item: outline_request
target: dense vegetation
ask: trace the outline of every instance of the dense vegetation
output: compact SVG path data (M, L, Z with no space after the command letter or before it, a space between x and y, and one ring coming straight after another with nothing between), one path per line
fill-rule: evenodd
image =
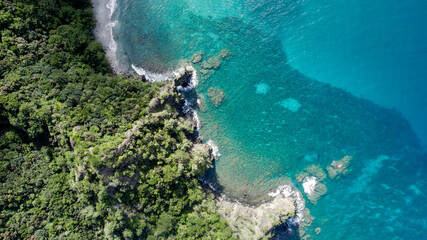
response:
M0 5L0 25L1 33L0 56L0 236L4 239L176 239L231 239L232 234L225 221L218 216L211 196L206 195L196 180L210 165L209 151L205 145L190 142L194 126L179 110L182 97L171 84L162 83L148 84L131 77L112 75L102 47L91 35L94 24L90 0L1 0Z

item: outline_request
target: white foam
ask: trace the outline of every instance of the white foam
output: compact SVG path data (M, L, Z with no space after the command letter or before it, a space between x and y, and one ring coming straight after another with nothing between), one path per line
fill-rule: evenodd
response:
M312 176L313 177L307 177L304 179L303 186L304 192L308 195L310 195L314 193L316 186L318 182L317 178Z
M185 114L191 114L194 110L191 105L189 101L186 98L184 104L182 111Z
M216 160L217 159L219 159L217 158L222 155L219 153L219 149L218 148L214 143L212 140L210 140L206 143L211 147L212 151L212 153Z
M282 195L285 197L289 197L293 195L294 194L294 190L293 192L291 186L287 185L285 185L283 186Z
M179 86L177 87L178 91L185 92L193 89L198 86L198 81L197 72L194 68L194 67L190 65L183 67L179 68L175 70L163 73L156 73L148 71L141 67L138 67L133 64L131 64L131 66L135 72L139 75L144 76L149 82L153 82L172 81L182 73L183 71L187 71L191 73L191 79L189 85L186 87Z
M147 71L141 67L138 67L132 64L131 66L133 69L138 75L145 76L146 79L150 82L158 82L169 81L173 81L174 77L176 76L174 71L172 71L164 73L156 73Z
M199 130L201 128L201 124L200 119L197 112L193 110L192 114L193 113L192 117L193 115L193 119L196 123L196 130Z
M117 56L117 43L114 38L113 32L113 28L117 26L118 22L119 21L113 20L113 16L117 8L117 4L116 0L109 0L108 2L101 0L92 0L93 10L97 21L96 26L94 30L94 34L97 41L101 42L106 51L106 55L110 62L112 68L114 72L119 73L123 73L125 68L122 64L119 63Z
M281 193L279 189L275 189L277 190L275 192L271 192L267 194L272 197L276 197L277 196Z
M111 19L117 7L117 3L116 0L110 0L106 5L106 6L110 11L110 16L109 14L110 19Z
M300 223L305 220L304 219L305 200L303 199L302 195L299 191L295 189L295 190L289 185L284 185L280 186L273 192L268 193L269 196L274 197L279 196L277 195L281 194L285 197L290 197L292 198L294 202L295 210L296 211L294 217L291 218L287 220L290 223L295 225Z
M180 68L175 71L174 72L175 77L179 76L180 73L185 70L190 72L191 74L191 79L189 85L186 87L178 86L178 90L182 92L185 92L193 89L197 87L199 80L198 82L197 72L194 68L193 66L189 65L182 68Z
M196 130L199 130L201 128L201 124L200 119L198 115L197 111L194 110L190 102L186 99L185 98L185 102L183 107L182 110L183 113L191 116L193 120L196 124Z

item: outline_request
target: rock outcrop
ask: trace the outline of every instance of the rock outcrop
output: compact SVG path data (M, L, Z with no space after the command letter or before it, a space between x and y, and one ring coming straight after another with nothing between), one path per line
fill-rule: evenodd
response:
M260 239L275 226L284 222L289 218L294 216L295 210L294 199L291 197L285 197L280 194L275 196L272 201L262 204L257 207L246 206L238 202L229 201L223 198L219 198L217 202L220 214L226 219L227 219L232 229L236 231L240 239Z
M337 177L338 178L342 176L344 176L348 174L348 168L352 159L352 157L350 156L344 156L341 160L337 161L333 161L327 168L327 171L330 178L333 179Z

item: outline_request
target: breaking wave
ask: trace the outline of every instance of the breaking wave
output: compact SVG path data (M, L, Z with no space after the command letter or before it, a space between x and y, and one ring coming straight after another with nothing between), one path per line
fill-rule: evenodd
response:
M212 140L210 140L206 143L211 147L212 151L212 153L215 159L218 159L219 155L220 157L221 155L219 152L218 146L216 146Z
M277 189L273 192L268 193L269 196L274 197L279 196L277 195L281 194L285 197L290 197L293 199L295 208L296 210L294 217L291 218L287 220L290 224L296 225L304 221L304 217L305 201L303 198L301 193L296 189L295 190L289 185L284 185L277 187Z
M93 9L97 21L96 26L94 30L94 34L96 38L103 46L105 48L107 57L109 60L112 68L115 73L123 73L125 68L120 63L117 56L117 51L118 45L114 38L113 32L113 28L118 25L118 20L113 20L114 14L117 8L117 4L116 0L110 0L106 3L105 1L101 0L92 0Z
M141 67L138 67L133 64L131 66L132 68L138 75L143 76L150 82L156 82L169 81L173 81L176 75L174 71L172 71L164 73L158 73L150 72L146 70Z
M141 76L144 76L147 81L152 82L172 81L176 78L178 78L182 76L186 73L190 73L191 74L191 78L189 83L187 87L179 86L177 87L179 91L184 92L194 89L198 84L197 71L191 65L179 68L175 70L163 73L156 73L148 71L141 67L138 67L133 64L131 66L136 73Z

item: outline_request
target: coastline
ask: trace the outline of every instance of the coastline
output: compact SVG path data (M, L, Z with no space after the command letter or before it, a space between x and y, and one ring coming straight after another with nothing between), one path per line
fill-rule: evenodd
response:
M246 226L245 223L240 221L240 213L246 219L251 218L250 225L241 236L245 239L252 237L259 238L266 234L270 233L273 228L283 224L289 224L296 226L304 222L305 201L298 189L289 185L285 185L277 186L276 192L267 194L271 197L266 201L254 206L242 203L235 199L231 199L216 189L209 183L203 180L199 179L200 184L205 190L205 192L214 194L217 207L219 212L224 218L228 220L231 227L237 229L242 225ZM114 38L113 33L113 28L118 25L118 20L113 20L117 5L116 0L111 0L107 3L97 0L91 0L96 20L96 27L93 32L97 41L101 42L106 52L107 57L115 74L121 74L126 73L129 68L120 63L117 53L117 43ZM142 80L150 82L174 81L176 91L183 93L194 90L198 84L197 71L190 62L174 70L164 73L153 73L132 64L130 65L136 75L141 76ZM181 107L181 112L190 118L196 131L200 130L201 124L196 109L199 105L186 100ZM206 141L212 161L216 160L221 155L212 140ZM193 137L195 142L200 141L201 138ZM233 214L228 211L230 208L234 209ZM263 214L266 210L269 214ZM255 232L254 236L251 235Z
M109 61L114 73L119 74L125 73L126 67L118 61L117 52L118 45L114 38L113 32L113 28L117 25L118 21L113 19L117 6L116 0L109 0L107 4L104 0L91 0L93 12L96 20L96 26L93 32L95 39L101 43L105 49L107 58Z
M416 133L406 118L396 110L389 109L340 89L309 78L291 65L286 65L286 52L275 34L260 34L251 22L246 23L237 18L212 19L195 17L193 9L179 1L97 0L107 22L99 25L114 33L104 47L95 37L96 22L92 1L60 1L48 6L42 1L7 1L1 5L5 38L0 48L4 58L0 59L0 105L1 113L0 150L3 161L0 205L3 210L0 233L6 239L86 239L280 239L297 240L366 239L424 239L427 204L426 154L421 151ZM108 48L123 65L123 72L113 71L111 59L105 54ZM223 8L220 4L214 9L199 2L197 7L204 13ZM264 15L254 20L270 20L270 16ZM131 65L143 72L139 76ZM267 7L277 3L266 1Z
M237 201L239 200L230 198L213 187L209 182L199 179L200 184L206 193L213 194L216 205L221 216L229 222L229 226L234 230L241 239L260 239L264 237L273 237L277 228L281 232L289 233L296 229L302 237L305 233L304 228L310 226L313 220L308 209L305 208L305 201L302 195L296 187L289 185L282 185L277 187L276 191L268 194L271 198L267 201L261 203L257 205L251 205Z

